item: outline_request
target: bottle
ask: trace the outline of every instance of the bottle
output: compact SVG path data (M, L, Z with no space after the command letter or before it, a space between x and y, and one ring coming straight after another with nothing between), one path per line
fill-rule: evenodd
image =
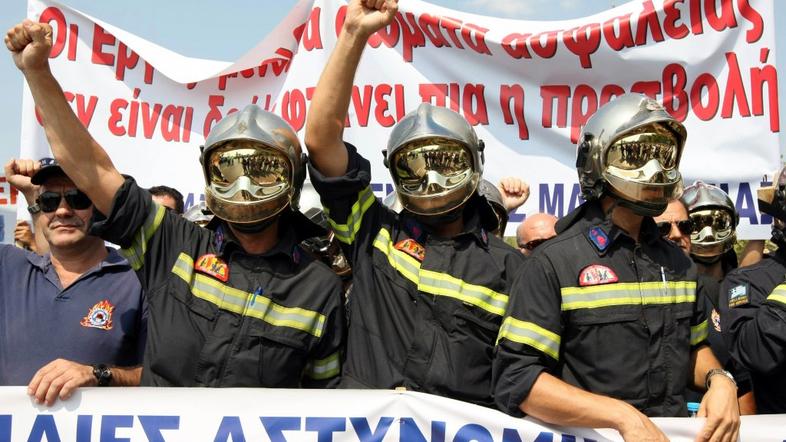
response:
M687 402L687 407L689 414L690 417L696 417L699 409L700 407L700 403L694 402Z

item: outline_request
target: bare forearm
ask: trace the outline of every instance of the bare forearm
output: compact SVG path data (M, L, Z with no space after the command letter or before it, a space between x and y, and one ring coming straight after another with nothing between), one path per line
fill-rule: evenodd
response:
M707 373L714 368L721 368L721 365L712 352L709 346L704 345L693 351L691 355L693 367L693 385L697 388L704 390L705 388L705 381Z
M54 155L66 173L79 188L86 192L99 210L105 214L109 211L114 194L124 180L112 163L104 149L95 141L78 119L65 99L61 88L49 69L24 72L26 79L43 122L46 135Z
M749 266L755 264L763 259L765 244L765 240L749 240L746 245L742 252L739 267L744 267Z
M142 367L138 366L139 367L112 367L112 379L111 386L139 386L141 381Z

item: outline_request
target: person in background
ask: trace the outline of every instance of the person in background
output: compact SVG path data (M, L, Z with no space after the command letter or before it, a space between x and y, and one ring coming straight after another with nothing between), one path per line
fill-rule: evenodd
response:
M529 256L539 245L556 236L555 226L558 220L556 216L545 213L537 213L529 216L519 225L516 232L517 244L520 250L525 256Z
M495 398L500 409L512 415L528 415L555 425L615 428L626 441L668 440L648 416L688 416L684 393L689 383L707 390L697 415L707 418L698 437L714 440L736 440L740 423L734 378L722 368L706 344L707 318L696 301L703 294L696 269L689 257L660 235L652 218L665 210L669 200L681 194L682 182L678 168L687 132L658 102L640 94L621 95L598 109L582 129L578 144L577 172L585 202L557 223L557 237L540 246L528 259L510 291L510 303L500 330L494 366Z
M52 74L48 62L52 44L51 26L26 20L7 31L5 41L32 94L54 157L106 218L94 225L96 234L120 247L146 290L151 318L141 383L147 386L267 387L329 387L339 383L344 330L340 280L324 265L310 258L297 244L324 231L306 219L297 209L298 196L307 168L295 131L281 118L253 104L226 116L212 127L201 150L200 161L205 182L206 204L215 215L215 228L203 229L153 201L150 193L137 185L134 179L120 174L105 151L80 122L65 99L61 87Z
M721 280L716 279L709 274L701 271L702 267L696 262L705 291L700 302L709 319L707 340L714 354L721 365L733 375L738 387L737 391L740 414L745 415L756 414L756 408L750 373L731 358L726 344L721 334L719 298ZM698 240L699 235L689 214L685 196L697 205L711 201L716 202L705 207L725 207L725 211L734 211L733 206L728 205L723 194L718 193L719 190L694 187L686 189L682 198L674 199L670 201L665 212L654 218L661 236L671 241L680 247L686 255L693 257L691 239L695 236ZM685 398L690 402L700 402L702 394L693 389L687 389ZM706 255L709 248L706 240L702 251ZM719 246L716 252L722 254L725 247ZM706 231L702 238L707 239L712 233ZM726 239L735 236L727 232ZM703 193L699 202L698 190Z
M88 234L95 210L90 198L77 188L56 162L48 158L43 164L30 160L12 160L5 165L5 175L9 183L33 203L29 209L48 244L49 252L42 256L10 245L0 245L0 330L5 330L0 335L0 385L28 385L28 393L39 403L52 405L57 398L68 399L79 386L134 386L139 384L147 326L147 309L142 288L128 262L113 250L105 247L102 239Z
M344 123L348 113L354 75L369 37L393 21L397 11L397 1L352 0L347 7L346 17L333 53L325 66L313 96L306 126L305 141L310 155L309 176L328 214L328 220L353 270L353 291L349 299L349 333L343 385L348 388L405 388L444 396L492 407L491 358L511 279L518 273L522 259L516 251L490 233L498 228L498 220L488 202L476 191L482 175L484 145L466 119L451 110L422 103L392 127L384 157L403 209L399 214L385 206L373 194L371 186L371 165L353 146L343 140Z
M174 188L163 185L158 185L148 189L152 196L153 201L173 211L179 215L183 215L184 211L184 202L183 195Z

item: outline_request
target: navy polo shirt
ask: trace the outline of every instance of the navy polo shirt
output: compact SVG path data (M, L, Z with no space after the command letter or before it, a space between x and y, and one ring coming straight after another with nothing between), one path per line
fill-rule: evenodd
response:
M141 285L127 261L112 249L102 262L82 275L64 290L48 254L43 256L8 245L0 245L0 385L27 385L34 375L41 367L58 358L62 358L84 364L104 364L118 366L141 366L146 336L147 309Z

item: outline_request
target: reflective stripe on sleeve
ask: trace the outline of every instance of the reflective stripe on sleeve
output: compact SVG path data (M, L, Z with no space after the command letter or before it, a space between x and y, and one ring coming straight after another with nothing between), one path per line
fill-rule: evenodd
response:
M775 288L767 298L767 300L776 302L786 306L786 284L782 284L775 287Z
M708 336L708 321L706 320L699 324L691 327L690 332L690 345L694 346L699 344L706 340Z
M305 369L305 375L314 380L322 380L337 376L340 372L340 364L339 353L337 352L324 359L318 360L313 360L308 362Z
M508 300L508 296L480 285L471 284L448 274L422 269L419 261L407 254L395 248L387 229L381 228L372 244L385 255L389 264L407 279L416 284L419 291L433 295L450 297L475 306L495 315L503 316Z
M610 306L690 303L695 302L696 281L658 281L657 282L627 283L618 283L581 287L566 287L561 289L563 311L598 308Z
M497 342L504 339L530 346L536 349L558 361L561 338L558 334L552 332L531 322L522 321L511 317L506 317L501 326Z
M182 252L171 271L190 285L191 294L215 305L220 309L247 316L256 318L274 326L287 327L297 329L320 338L324 332L325 316L317 312L295 307L286 307L278 304L263 295L256 295L226 285L206 275L194 272L193 258Z
M327 216L329 224L337 239L347 244L353 244L356 235L360 229L362 223L362 219L366 212L373 203L375 198L370 185L359 192L357 201L352 206L351 211L347 219L345 224L337 223L331 216L328 208L324 208L324 211Z
M151 210L142 226L135 235L129 248L120 250L120 254L127 259L129 263L135 271L141 269L144 264L144 257L147 250L147 243L159 227L164 217L166 210L164 207L154 202Z

